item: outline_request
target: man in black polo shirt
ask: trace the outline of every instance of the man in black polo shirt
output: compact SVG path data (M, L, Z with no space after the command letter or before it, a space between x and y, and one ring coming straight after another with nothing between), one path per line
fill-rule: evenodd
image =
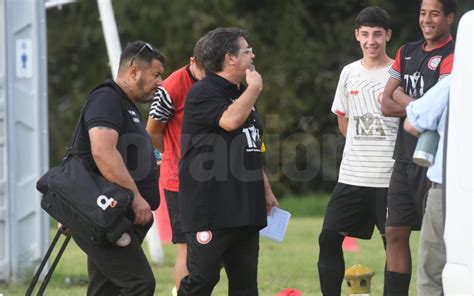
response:
M253 66L254 55L246 40L247 33L237 28L218 28L206 34L202 49L206 78L195 84L189 93L185 104L182 131L182 152L179 172L180 182L180 194L179 198L182 228L185 233L188 250L187 262L189 273L181 282L178 295L210 295L219 278L220 268L224 265L229 281L229 295L258 295L257 276L259 241L259 230L266 226L266 214L278 203L262 168L262 128L254 106L262 89L262 78ZM245 78L247 85L246 89L241 83Z
M141 246L143 240L152 222L152 211L159 207L157 168L153 153L153 146L142 122L141 114L135 103L151 103L156 88L161 85L165 58L149 44L141 41L137 41L127 45L121 56L118 75L115 81L109 80L95 88L90 94L84 107L76 149L78 154L90 161L92 166L106 179L131 190L135 194L131 205L134 215L134 227L124 235L116 244L104 245L97 245L88 240L72 235L77 244L88 256L89 287L86 295L154 295L155 281L153 273Z

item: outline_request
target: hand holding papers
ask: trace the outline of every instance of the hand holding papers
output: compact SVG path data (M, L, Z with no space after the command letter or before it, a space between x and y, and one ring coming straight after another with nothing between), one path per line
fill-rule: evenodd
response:
M286 231L291 214L286 211L276 207L273 207L272 210L271 215L267 217L267 227L259 231L261 236L269 238L278 242L282 242Z

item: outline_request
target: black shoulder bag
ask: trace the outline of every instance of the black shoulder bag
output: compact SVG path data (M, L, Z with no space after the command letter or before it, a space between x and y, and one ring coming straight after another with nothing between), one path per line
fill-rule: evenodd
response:
M38 180L36 187L43 195L41 202L42 208L51 216L70 230L74 236L79 236L98 244L114 243L133 226L133 213L130 207L134 192L106 180L92 169L91 164L86 160L82 158L74 151L74 146L79 134L84 108L83 108L71 140L67 148L67 152L60 165L52 168Z

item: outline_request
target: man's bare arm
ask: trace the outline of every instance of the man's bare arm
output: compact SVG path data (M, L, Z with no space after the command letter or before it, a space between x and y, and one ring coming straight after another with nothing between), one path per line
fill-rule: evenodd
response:
M404 122L404 127L405 131L406 131L416 137L419 137L420 133L420 132L413 127L410 122L408 118L406 118Z
M146 129L152 141L154 147L158 149L162 152L164 152L164 147L163 136L166 125L166 123L161 122L151 117L149 117L147 124Z
M400 85L400 81L392 77L390 77L386 85L382 96L381 105L381 110L383 115L393 117L405 117L406 115L405 106L402 106L395 101L394 98L394 93Z
M248 85L247 89L243 92L241 96L232 103L224 112L221 117L219 121L219 126L227 131L233 131L240 127L245 121L248 117L252 109L256 102L261 91L263 86L262 79L260 75L257 71L253 70L253 71L246 69L246 78Z
M339 115L337 116L338 122L338 126L341 133L344 137L346 137L347 131L348 122L348 118L347 118L343 116L339 116Z
M118 132L113 129L106 127L92 127L89 131L92 155L97 166L103 177L109 181L114 182L124 187L129 189L135 194L132 203L132 208L135 214L135 224L146 224L151 221L152 215L151 209L149 205L141 195L123 160L121 155L116 147L119 135Z
M397 87L393 93L393 100L405 110L407 106L410 102L414 100L413 98L406 94L402 88L403 87Z
M266 200L267 214L270 215L271 213L271 209L274 207L279 207L279 203L274 194L271 188L271 185L265 171L263 171L263 177L265 193Z

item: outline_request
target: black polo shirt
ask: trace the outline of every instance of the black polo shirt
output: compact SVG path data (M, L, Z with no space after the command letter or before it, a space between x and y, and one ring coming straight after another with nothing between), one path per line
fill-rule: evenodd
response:
M207 73L206 77L191 88L185 102L182 132L182 150L179 172L180 183L179 196L180 210L183 232L191 232L254 225L260 227L266 227L266 204L264 190L262 164L262 128L255 110L253 110L243 125L234 131L228 132L219 127L219 121L223 113L231 103L241 95L245 89L243 85L238 87L225 79L212 73Z
M90 93L83 111L78 139L75 146L77 153L89 160L94 168L97 169L91 153L90 141L88 133L88 130L94 127L103 126L116 130L119 135L119 139L117 147L131 175L135 182L140 193L145 199L153 210L159 207L158 176L158 172L153 152L153 146L143 123L141 114L137 107L116 83L108 79L106 82L98 86Z

